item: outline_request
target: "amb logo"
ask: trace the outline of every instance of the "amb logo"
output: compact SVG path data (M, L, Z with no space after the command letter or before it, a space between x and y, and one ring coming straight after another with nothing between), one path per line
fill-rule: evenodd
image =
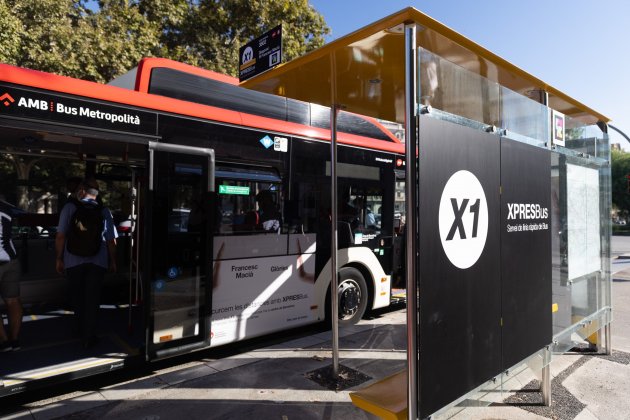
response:
M53 111L53 104L54 103L50 102L50 106L46 100L34 99L30 98L20 97L18 102L18 106L30 109L36 109L44 111L48 111L49 110Z
M7 107L11 105L15 101L11 96L9 93L5 93L1 96L0 97L0 102L1 102Z
M467 170L460 170L452 175L447 182L442 193L439 209L439 230L441 242L446 255L452 264L461 269L467 269L475 264L483 252L487 238L488 228L488 211L487 202L483 188L476 176Z
M50 108L47 101L43 100L20 97L17 106L31 109L31 108L48 111L46 110L52 109L52 101L50 104ZM2 102L6 108L7 107L14 103L15 99L8 93L4 93L0 98L0 102Z
M21 97L20 96L17 106L31 109L32 108L46 111L50 109L52 110L52 101L50 104L44 100ZM5 108L9 106L15 102L15 100L9 93L5 92L0 98L0 102L4 104Z

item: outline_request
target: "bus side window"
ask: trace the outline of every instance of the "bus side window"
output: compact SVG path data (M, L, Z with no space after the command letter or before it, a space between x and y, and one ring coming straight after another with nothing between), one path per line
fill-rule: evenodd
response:
M219 167L216 173L218 197L217 208L217 229L219 234L224 235L237 234L280 233L282 226L282 187L281 180L276 171L269 169L233 167Z
M284 216L291 233L316 233L318 229L318 224L321 220L329 217L330 210L328 205L323 205L320 196L321 192L318 186L315 182L309 180L305 182L301 180L302 181L293 183L293 197L286 203Z
M372 232L378 232L381 228L381 212L383 204L383 196L375 191L371 191L367 193L355 194L350 195L348 199L342 199L340 206L340 220L347 221L351 226L353 231Z
M370 195L366 197L365 220L365 227L376 230L381 230L381 217L383 201L383 197L380 195Z

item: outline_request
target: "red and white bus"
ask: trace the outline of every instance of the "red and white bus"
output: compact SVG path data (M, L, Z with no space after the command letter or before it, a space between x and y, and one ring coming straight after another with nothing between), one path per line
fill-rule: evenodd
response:
M0 395L8 395L55 380L66 380L126 366L134 361L149 361L323 321L327 318L330 290L330 110L321 106L242 89L233 78L168 60L150 58L109 86L0 64L0 195L15 206L14 238L22 267L21 296L25 309L20 351L0 354ZM339 252L339 316L342 324L354 323L370 310L389 306L399 295L404 276L401 221L404 217L404 144L375 119L342 112L338 118ZM118 272L108 274L102 291L98 332L100 343L86 351L72 332L72 308L65 278L55 273L55 230L61 209L77 178L92 177L100 183L102 201L112 212L120 233L117 250ZM275 222L264 224L263 195L275 209Z

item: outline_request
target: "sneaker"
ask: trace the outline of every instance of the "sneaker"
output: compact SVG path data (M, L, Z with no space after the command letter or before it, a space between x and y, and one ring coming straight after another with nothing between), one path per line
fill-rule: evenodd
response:
M13 350L12 343L12 342L7 340L1 343L0 344L0 352L8 352L12 350Z
M13 351L17 351L21 349L21 347L19 341L20 340L13 340L9 342L9 345L11 345Z

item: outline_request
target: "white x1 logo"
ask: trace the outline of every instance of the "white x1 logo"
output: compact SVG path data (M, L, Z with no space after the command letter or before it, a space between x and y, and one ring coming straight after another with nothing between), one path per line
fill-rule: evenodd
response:
M485 246L488 228L488 211L486 197L482 186L474 174L465 170L460 170L451 176L447 182L442 193L439 210L439 227L441 243L448 258L455 266L461 269L466 269L475 264L481 255Z

